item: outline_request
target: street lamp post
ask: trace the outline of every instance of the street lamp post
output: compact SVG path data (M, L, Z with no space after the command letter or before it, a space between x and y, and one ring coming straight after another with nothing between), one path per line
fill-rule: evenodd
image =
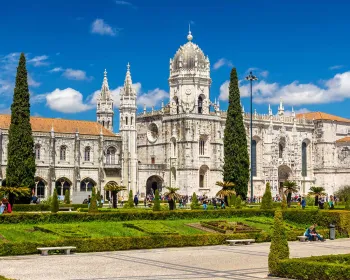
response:
M249 75L245 79L250 81L250 161L251 165L250 176L251 196L251 204L253 201L253 197L254 199L253 192L253 158L252 149L253 137L252 124L253 106L252 85L253 81L258 80L258 78L252 74L252 70Z

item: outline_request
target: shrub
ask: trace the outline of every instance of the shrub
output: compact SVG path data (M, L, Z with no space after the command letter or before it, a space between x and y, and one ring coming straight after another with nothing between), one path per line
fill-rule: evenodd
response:
M13 211L18 212L33 212L50 211L51 207L51 204L50 205L42 203L38 204L14 204ZM88 204L68 204L70 205L65 204L61 204L60 206L65 207L73 207L75 211L76 210L80 208L88 208ZM51 202L52 204L52 200L51 198Z
M285 194L283 194L281 205L282 210L286 210L288 205L287 202Z
M329 280L327 279L337 280L350 279L350 254L345 255L335 255L321 256L306 258L290 259L282 260L277 264L276 271L276 276L293 279L322 280Z
M237 198L235 194L232 194L230 197L230 201L229 199L230 203L229 206L233 208L234 208L236 204L236 200Z
M347 199L345 203L345 210L350 210L350 197L348 198Z
M275 213L273 231L271 239L270 252L268 257L268 261L269 273L275 275L277 271L278 262L283 259L289 259L289 250L288 243L285 231L285 225L284 227L282 212L278 210Z
M262 203L260 208L263 209L271 209L273 208L273 204L271 191L270 184L268 181L266 184L266 189L264 194L262 198Z
M159 194L158 188L155 192L155 196L153 208L153 211L160 211L161 209Z
M241 209L242 207L242 201L240 195L238 195L235 202L235 208L237 209Z
M192 196L191 207L192 210L197 209L201 208L200 207L199 205L197 196L195 192L194 192Z
M92 190L92 194L91 196L89 208L88 212L90 213L94 213L98 212L97 200L96 195L96 190L94 186Z
M133 196L133 192L131 189L129 192L128 201L124 203L123 209L124 208L134 208Z
M102 207L103 205L101 203L101 194L99 190L98 190L96 195L96 199L98 204L98 207Z
M64 202L66 204L70 204L70 191L68 190L65 191Z
M51 205L51 212L53 213L57 213L59 210L59 204L58 199L57 190L55 187L52 200Z

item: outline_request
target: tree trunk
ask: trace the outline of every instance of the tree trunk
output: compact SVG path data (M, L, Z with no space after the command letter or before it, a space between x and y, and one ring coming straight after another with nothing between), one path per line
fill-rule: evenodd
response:
M228 200L228 196L224 196L224 202L227 207L229 206Z
M318 196L316 194L315 199L315 206L318 206Z
M289 192L287 196L287 203L289 209L291 206L291 199L292 193Z
M174 210L174 202L172 199L168 201L169 205L169 210Z
M113 204L113 208L117 208L117 193L113 191L112 194Z

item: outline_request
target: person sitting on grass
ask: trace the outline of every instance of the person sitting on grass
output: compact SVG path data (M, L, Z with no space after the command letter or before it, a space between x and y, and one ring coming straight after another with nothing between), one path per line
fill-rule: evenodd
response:
M324 241L325 241L323 237L316 231L317 224L313 224L305 231L304 236L306 236L308 239L308 241L316 241L318 240L323 242Z

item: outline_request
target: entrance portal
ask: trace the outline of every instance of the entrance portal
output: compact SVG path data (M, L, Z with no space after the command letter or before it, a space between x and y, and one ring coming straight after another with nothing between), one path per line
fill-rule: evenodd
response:
M147 179L146 186L146 195L152 194L150 195L155 195L155 190L156 192L157 188L160 194L162 192L163 180L162 178L156 175L153 175Z
M291 180L292 175L292 171L291 168L286 165L281 165L280 167L279 165L278 172L279 189L279 193L282 197L283 193L283 185L285 181L290 180Z

